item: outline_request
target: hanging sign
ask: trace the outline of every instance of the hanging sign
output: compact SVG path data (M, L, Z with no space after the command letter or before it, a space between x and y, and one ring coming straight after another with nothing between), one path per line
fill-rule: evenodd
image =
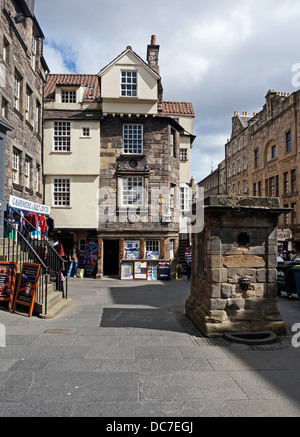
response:
M9 202L9 206L13 207L14 208L36 213L39 214L50 215L51 211L50 206L39 204L14 196L10 195Z
M18 285L16 292L16 296L13 307L13 311L15 311L16 305L19 304L29 307L29 312L28 316L31 317L32 315L35 299L36 291L38 283L41 266L40 264L24 263L22 269Z
M8 302L8 309L10 310L12 306L13 302L14 293L16 277L17 269L17 263L11 262L0 262L0 301L4 301Z

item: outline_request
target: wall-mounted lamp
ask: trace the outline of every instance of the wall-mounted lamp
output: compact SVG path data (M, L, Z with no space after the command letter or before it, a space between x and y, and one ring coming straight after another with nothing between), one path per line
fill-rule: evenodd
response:
M23 20L24 22L25 17L23 13L18 13L14 18L15 23L18 24L22 22Z

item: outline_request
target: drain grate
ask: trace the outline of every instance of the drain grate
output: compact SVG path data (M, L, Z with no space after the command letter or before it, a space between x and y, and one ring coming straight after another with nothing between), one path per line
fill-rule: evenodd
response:
M289 335L278 337L278 341L276 343L263 345L249 345L234 343L231 342L222 337L209 338L204 336L197 328L189 318L185 315L184 310L184 306L171 306L167 309L173 314L180 325L189 336L189 338L193 344L200 346L224 346L231 347L233 346L243 348L247 350L259 351L268 351L282 349L289 347L291 344L291 336Z
M49 334L68 334L70 331L70 329L48 329L44 331L44 333Z

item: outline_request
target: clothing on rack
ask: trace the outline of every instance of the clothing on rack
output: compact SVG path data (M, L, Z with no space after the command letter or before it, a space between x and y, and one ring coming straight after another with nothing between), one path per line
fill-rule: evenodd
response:
M31 231L33 231L37 230L38 220L37 214L30 212L25 216L27 221L28 221L31 226Z
M44 234L47 226L47 222L46 217L42 215L38 215L37 217L38 219L38 223L41 230L42 234Z
M54 234L54 222L53 218L49 217L47 218L48 234L49 236L53 236Z

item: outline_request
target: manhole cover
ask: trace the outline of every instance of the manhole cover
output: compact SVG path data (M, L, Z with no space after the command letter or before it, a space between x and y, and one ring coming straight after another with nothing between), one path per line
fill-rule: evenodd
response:
M48 329L43 333L50 334L67 334L71 331L68 329Z

